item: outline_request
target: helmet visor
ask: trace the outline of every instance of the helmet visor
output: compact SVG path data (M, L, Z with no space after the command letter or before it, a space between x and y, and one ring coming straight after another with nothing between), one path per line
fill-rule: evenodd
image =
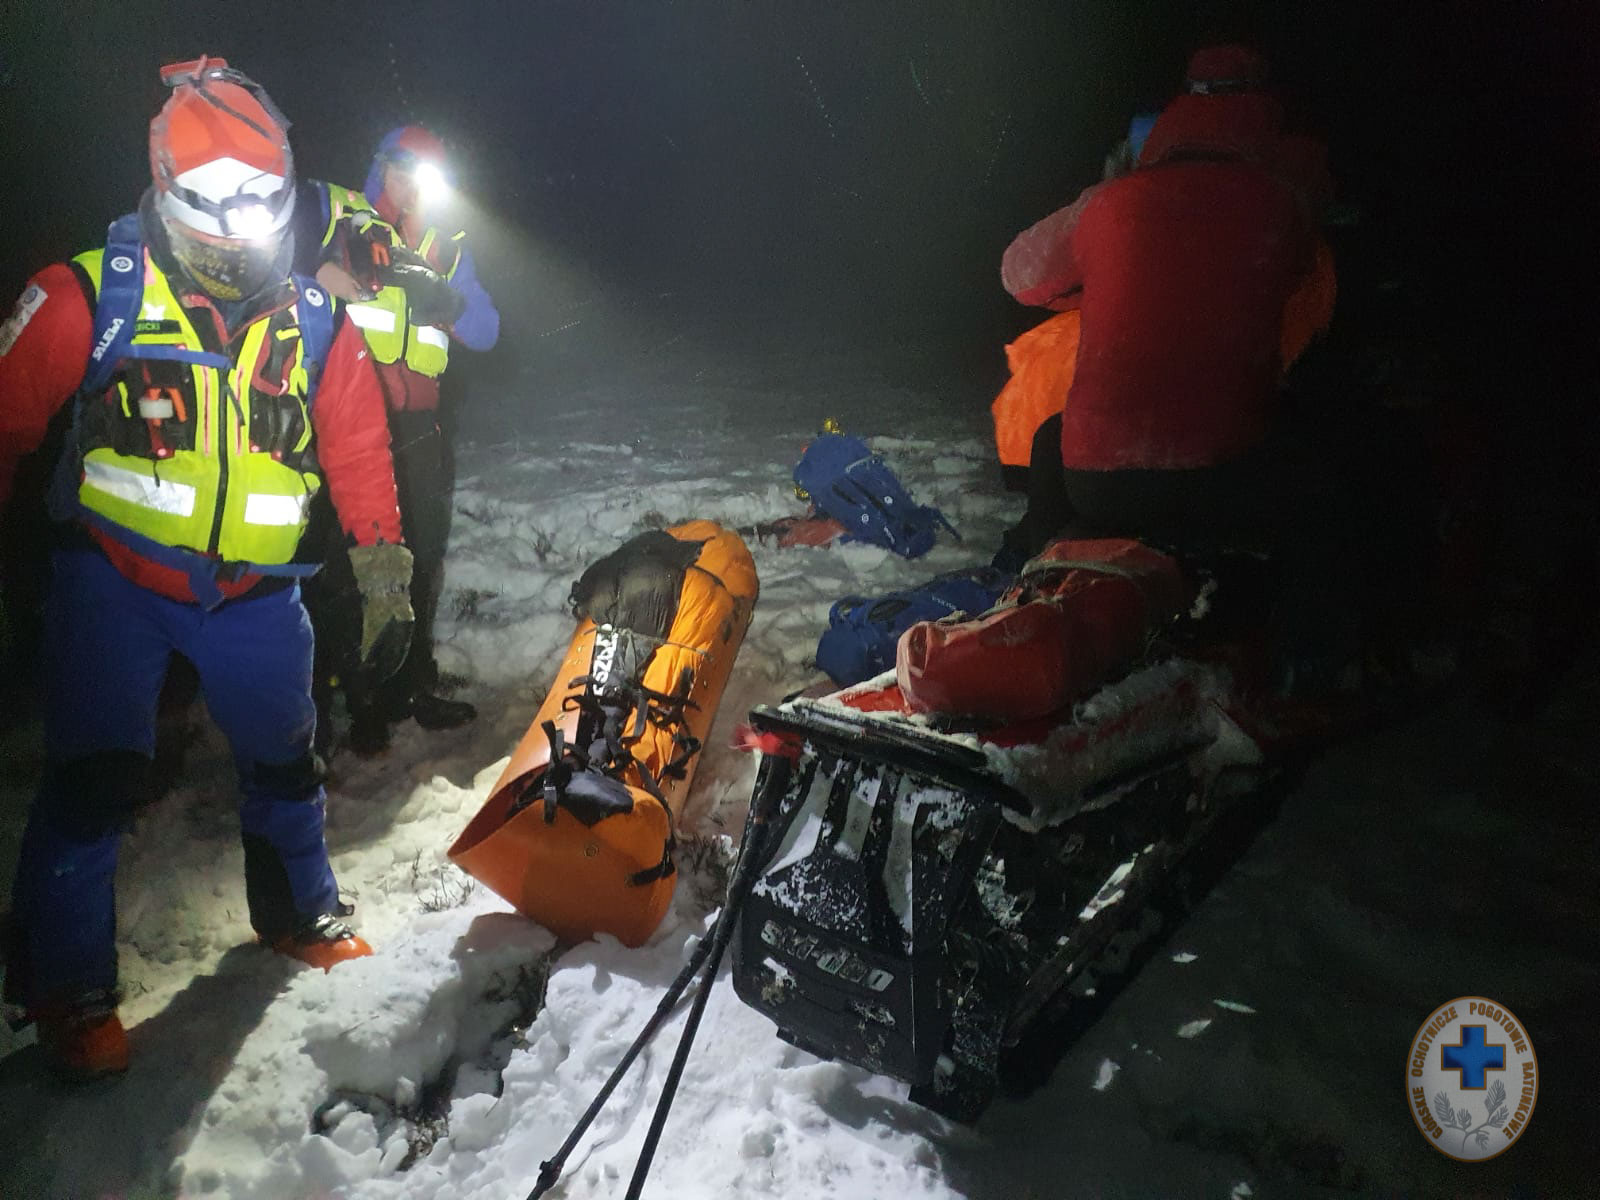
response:
M294 188L291 182L270 176L259 176L235 193L215 199L174 179L164 180L164 190L196 214L205 218L216 234L226 238L261 239L281 230L293 212ZM270 188L275 181L279 186L263 193L253 189L251 184L263 184Z

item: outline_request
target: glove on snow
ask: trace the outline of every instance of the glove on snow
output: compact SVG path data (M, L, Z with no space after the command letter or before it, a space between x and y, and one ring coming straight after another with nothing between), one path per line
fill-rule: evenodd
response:
M361 655L362 666L378 682L388 679L399 670L406 656L415 620L409 597L413 556L404 545L381 542L375 545L353 547L348 551L351 567L361 596L363 621Z

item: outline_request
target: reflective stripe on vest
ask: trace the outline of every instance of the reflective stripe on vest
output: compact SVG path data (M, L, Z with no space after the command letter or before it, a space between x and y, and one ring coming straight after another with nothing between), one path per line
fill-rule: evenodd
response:
M436 377L442 375L448 365L449 345L448 335L436 327L413 325L409 328L404 360L412 370L423 376Z
M253 493L247 496L242 520L248 524L271 526L300 526L305 519L310 498L309 493L296 496Z
M404 354L407 340L407 296L402 288L390 286L381 289L376 297L371 300L347 304L346 311L350 319L359 327L375 361L386 364L398 362Z
M170 283L141 247L143 289L138 298L136 333L120 346L121 374L80 392L75 433L80 464L77 501L96 524L129 531L138 539L224 561L274 566L290 563L298 547L311 499L322 486L316 471L295 466L312 440L310 404L326 345L306 347L307 337L326 338L324 326L302 315L313 309L324 315L330 302L322 290L298 280L291 324L272 331L273 312L262 316L234 339L230 358L208 353ZM286 351L284 395L264 395L251 385L269 335L295 345ZM187 378L188 387L161 387L159 394L141 393L140 360L163 364L166 382ZM106 252L92 251L76 258L100 296ZM252 445L252 407L262 426L281 431L276 445Z
M112 462L88 458L84 464L85 484L97 492L155 512L186 518L194 514L197 490L194 486L170 480L160 480L135 469L124 468Z
M353 302L346 305L347 316L359 327L372 333L391 333L396 330L398 322L395 313L377 304L369 302Z

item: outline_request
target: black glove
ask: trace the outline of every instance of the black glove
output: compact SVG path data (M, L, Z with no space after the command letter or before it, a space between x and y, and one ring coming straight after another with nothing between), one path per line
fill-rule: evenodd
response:
M430 325L448 329L465 312L466 299L419 256L395 249L390 264L379 272L385 286L396 286L405 290L413 324Z
M409 590L412 574L412 554L404 545L381 542L372 546L354 546L349 551L350 564L361 596L363 624L360 652L363 669L371 675L373 682L380 683L394 675L404 662L409 646L415 618L409 599Z

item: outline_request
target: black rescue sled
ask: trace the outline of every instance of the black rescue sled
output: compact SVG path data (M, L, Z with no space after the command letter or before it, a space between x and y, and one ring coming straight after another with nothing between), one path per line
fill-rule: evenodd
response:
M1155 944L1168 916L1180 916L1244 847L1306 755L1351 724L1324 705L1300 706L1263 687L1259 611L1243 588L1219 616L1210 581L1175 607L1169 583L1178 565L1131 542L1059 540L1036 557L990 612L917 638L922 622L902 634L896 670L836 692L754 709L739 744L762 752L736 868L720 916L561 1147L543 1163L530 1200L557 1185L568 1158L637 1056L692 987L695 997L626 1195L639 1198L723 952L731 946L736 993L775 1022L781 1037L810 1052L908 1082L912 1099L956 1120L975 1121L1020 1063L1037 1072L1105 1003ZM985 724L924 703L930 695L954 696L972 678L994 715ZM1055 685L1079 666L1076 704L1059 700ZM952 672L917 648L954 647ZM1132 605L1138 619L1118 622L1118 605ZM1083 654L1116 642L1117 653ZM1037 608L1057 605L1061 622Z
M896 705L892 673L826 697L755 709L750 721L768 757L751 806L771 814L772 834L733 936L733 976L739 997L777 1023L780 1036L805 1050L908 1082L914 1100L956 1120L975 1121L996 1093L1008 1051L1098 1005L1158 930L1158 918L1220 843L1240 847L1235 827L1257 828L1285 769L1259 721L1244 719L1235 673L1223 664L1178 655L1134 671L1075 706L1069 718L1043 728L984 734L943 731Z

